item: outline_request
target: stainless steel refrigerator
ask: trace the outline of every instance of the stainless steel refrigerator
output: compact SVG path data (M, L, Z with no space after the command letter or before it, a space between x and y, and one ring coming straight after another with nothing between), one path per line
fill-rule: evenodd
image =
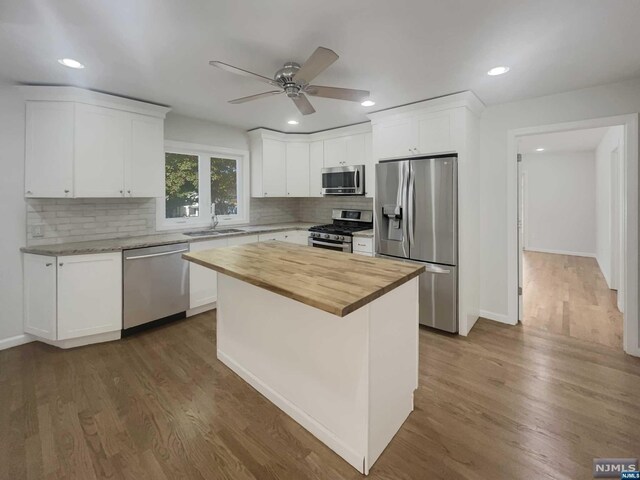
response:
M426 265L426 272L419 278L419 320L421 324L450 332L458 332L458 285L457 264L458 256L457 225L457 157L451 155L424 158L384 161L376 166L375 222L376 253L380 256L420 263Z

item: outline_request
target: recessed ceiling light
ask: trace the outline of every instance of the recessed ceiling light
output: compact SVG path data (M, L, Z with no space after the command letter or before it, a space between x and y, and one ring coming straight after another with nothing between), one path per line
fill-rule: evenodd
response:
M538 152L541 152L545 150L544 148L540 147L541 148L536 148L537 153Z
M365 107L369 107L375 105L375 102L371 100L366 100L362 102L361 105Z
M296 120L289 120L287 123L290 125L297 125L300 123Z
M505 66L498 66L490 69L487 73L488 75L493 76L501 75L507 73L510 69L509 67Z
M58 62L63 65L70 68L79 69L84 69L85 67L83 64L76 60L69 58L61 58L63 59L58 59Z

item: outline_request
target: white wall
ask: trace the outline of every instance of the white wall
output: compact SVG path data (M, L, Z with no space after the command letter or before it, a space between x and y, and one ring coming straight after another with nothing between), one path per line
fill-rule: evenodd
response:
M517 189L517 184L509 186L507 181L508 161L516 162L508 157L508 130L529 127L640 112L640 78L628 81L488 107L483 113L480 124L480 146L481 232L481 310L498 318L508 318L508 304L509 286L507 282L508 274L509 248L507 242L509 230L512 226L508 224L507 208L509 188Z
M165 138L171 140L238 149L249 150L249 141L247 133L241 129L204 120L187 117L170 112L167 116L165 122Z
M525 238L525 249L532 251L539 251L572 255L595 256L596 250L596 223L595 219L596 201L595 154L591 151L579 152L533 153L523 155L521 167L526 179L524 200L525 208L524 230Z
M0 172L0 218L2 218L2 231L0 235L0 349L10 344L6 339L23 335L22 280L22 268L20 248L26 244L26 205L24 199L24 166L25 108L23 98L15 87L0 84ZM19 339L14 339L13 343Z
M624 126L610 127L596 150L596 170L597 174L596 187L597 246L596 251L596 257L608 285L612 287L612 276L614 272L612 262L612 249L614 248L612 236L612 195L619 195L621 192L612 192L611 157L612 153L617 147L620 159L624 159Z

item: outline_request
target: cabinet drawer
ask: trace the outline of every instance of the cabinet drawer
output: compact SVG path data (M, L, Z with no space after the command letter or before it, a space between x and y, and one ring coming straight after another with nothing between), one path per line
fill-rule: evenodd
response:
M353 251L356 252L373 253L373 238L355 237L353 239Z

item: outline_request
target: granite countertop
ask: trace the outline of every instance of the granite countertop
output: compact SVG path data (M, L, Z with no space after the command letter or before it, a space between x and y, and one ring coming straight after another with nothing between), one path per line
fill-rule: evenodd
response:
M316 224L310 223L288 223L284 224L261 225L232 227L221 227L217 230L223 230L231 228L243 231L240 232L192 237L179 232L141 236L135 236L101 240L34 246L20 248L21 252L53 256L61 256L98 253L116 252L128 249L179 243L185 242L189 243L216 239L292 230L306 230Z
M374 230L372 229L368 229L370 230L365 230L352 233L354 237L369 238L373 238L374 236Z
M342 318L421 274L426 269L422 265L385 259L374 258L276 241L268 241L182 254L184 259L240 280L338 316Z

